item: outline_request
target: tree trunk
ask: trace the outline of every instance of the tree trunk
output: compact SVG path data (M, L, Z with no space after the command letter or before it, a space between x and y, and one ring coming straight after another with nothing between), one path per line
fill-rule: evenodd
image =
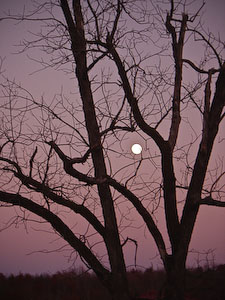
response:
M131 298L129 292L128 283L127 279L126 274L125 274L121 272L116 272L118 273L112 273L111 282L110 286L107 287L108 290L111 296L112 300L131 300Z
M176 258L172 256L168 256L165 263L166 279L166 280L162 293L163 296L162 299L167 300L184 300L185 286L185 273L186 275L185 261L184 259Z
M125 291L124 293L124 288L120 289L122 288L117 287L113 293L112 296L112 300L132 300L132 299Z
M61 0L61 6L67 23L71 41L71 47L76 65L76 75L77 79L84 112L86 128L87 130L94 170L95 177L103 180L101 183L97 184L98 192L104 220L104 224L106 233L104 237L104 241L107 249L109 261L111 269L111 282L105 283L111 295L113 300L130 300L126 272L126 268L121 244L112 194L108 183L104 182L104 180L107 176L107 172L103 150L100 132L95 110L95 106L88 73L86 44L85 33L83 25L83 18L80 0L73 1L73 17L67 0ZM102 274L96 273L99 279L102 280Z

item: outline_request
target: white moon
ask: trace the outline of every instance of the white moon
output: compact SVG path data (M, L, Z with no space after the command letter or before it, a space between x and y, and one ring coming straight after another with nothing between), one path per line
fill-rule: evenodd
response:
M132 152L135 154L140 154L142 152L142 148L140 144L133 144L131 148Z

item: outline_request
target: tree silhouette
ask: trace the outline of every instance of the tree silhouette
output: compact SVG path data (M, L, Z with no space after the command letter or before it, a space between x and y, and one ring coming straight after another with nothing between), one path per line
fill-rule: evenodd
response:
M51 101L42 97L37 100L29 91L19 84L4 77L2 83L1 124L1 184L0 199L2 206L18 206L24 209L22 218L26 219L26 211L31 212L48 222L52 227L79 255L84 263L95 272L99 279L112 295L112 299L121 300L131 299L127 282L124 246L129 241L137 242L126 234L132 230L135 218L139 218L154 239L167 275L167 280L162 294L165 299L184 300L185 282L185 265L194 225L201 205L224 206L222 187L223 172L221 165L208 175L209 161L220 125L224 116L225 86L225 67L222 56L223 42L212 34L204 31L199 18L203 5L196 8L194 13L188 13L191 9L190 4L173 1L153 3L149 1L98 1L60 0L41 3L34 2L35 8L33 12L20 15L9 14L2 18L26 22L36 22L42 26L32 39L21 41L20 52L38 48L45 54L39 61L43 68L53 68L66 72L69 80L74 73L74 92L69 98L62 92ZM87 232L83 235L75 232L63 215L63 207L68 209L74 217L87 225ZM166 225L170 244L168 248L153 213L162 205L164 210ZM127 149L134 137L143 142L144 153L135 156ZM183 50L190 45L200 48L201 58L196 60ZM100 242L105 252L104 257L95 249ZM197 119L199 124L191 126Z

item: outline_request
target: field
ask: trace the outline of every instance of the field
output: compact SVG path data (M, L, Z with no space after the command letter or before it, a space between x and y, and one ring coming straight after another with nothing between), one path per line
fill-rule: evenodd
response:
M77 300L109 300L110 298L106 290L100 284L94 275L86 272L69 271L71 272L59 272L53 275L44 274L36 276L32 276L28 274L24 274L5 276L0 273L0 295L2 300ZM206 300L225 300L225 265L221 265L211 269L207 269L200 268L187 271L187 292L186 290L187 299ZM160 270L147 269L146 271L131 270L128 275L132 288L131 292L134 297L139 296L145 297L148 299L154 299L154 295L160 290L164 280L164 272Z

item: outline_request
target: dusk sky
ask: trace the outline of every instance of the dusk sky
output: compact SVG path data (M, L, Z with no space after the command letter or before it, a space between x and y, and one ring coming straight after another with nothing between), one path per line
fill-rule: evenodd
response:
M71 267L75 253L70 257L71 251L61 247L66 243L60 241L58 236L53 234L43 225L36 223L28 222L27 227L22 224L17 226L14 224L10 228L0 231L0 273L8 274L29 273L33 274L42 273L53 273L59 271L65 270ZM44 95L51 98L63 86L64 91L71 87L72 82L70 77L64 73L51 70L47 70L40 72L34 72L39 68L36 62L29 60L26 53L14 55L18 48L14 46L26 35L26 31L29 30L26 23L22 24L15 24L11 21L0 21L0 34L1 38L0 47L0 56L4 58L3 69L5 71L4 75L16 80L22 84L36 97ZM188 266L196 267L199 262L203 264L206 257L217 264L221 264L225 263L225 209L214 207L201 207L192 238L190 249L191 252L188 259ZM220 32L221 39L225 40L225 0L206 0L205 13L205 26L215 33ZM142 252L138 252L138 264L146 268L153 266L156 268L161 268L162 264L157 254L157 250L151 237L146 237L144 233L141 239L142 248ZM29 6L31 1L27 0L0 0L0 17L9 9L16 13L22 11L24 5ZM15 208L4 208L0 207L0 230L15 214ZM130 243L126 251L127 259L127 263L131 264L134 254L134 246ZM216 147L212 160L217 154L224 158L224 142L222 142ZM224 139L224 122L218 136L221 140ZM133 140L127 141L127 150L133 142L141 142L138 138ZM164 227L160 212L157 221L162 223L162 229ZM196 53L199 49L193 49ZM144 152L146 148L142 144ZM80 267L78 263L74 267ZM53 250L60 248L57 252ZM204 255L208 252L208 256Z

